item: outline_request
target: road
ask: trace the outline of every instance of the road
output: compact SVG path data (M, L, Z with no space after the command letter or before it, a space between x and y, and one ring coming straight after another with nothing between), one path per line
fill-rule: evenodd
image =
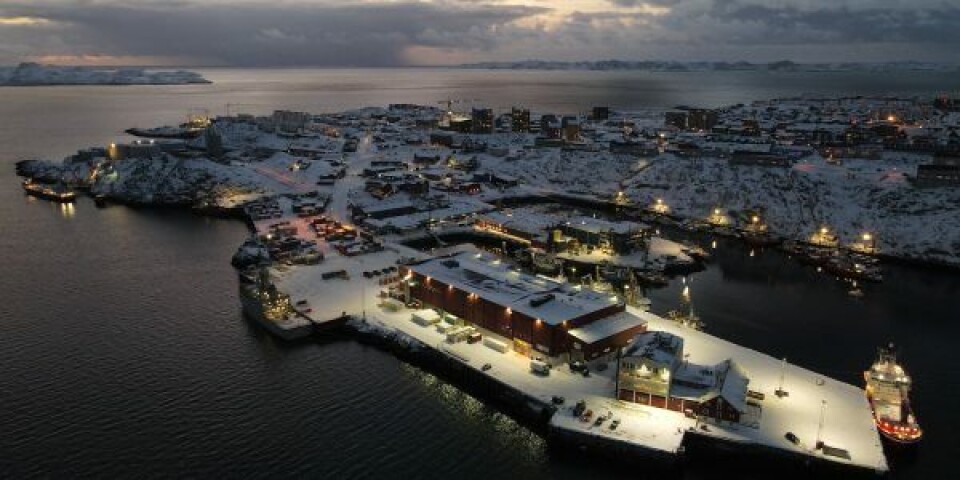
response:
M357 152L351 156L344 177L336 181L331 194L331 198L326 210L328 216L346 225L352 225L348 207L354 195L358 194L364 188L364 180L360 173L370 166L371 162L376 156L376 148L372 140L372 135L367 133L358 144Z

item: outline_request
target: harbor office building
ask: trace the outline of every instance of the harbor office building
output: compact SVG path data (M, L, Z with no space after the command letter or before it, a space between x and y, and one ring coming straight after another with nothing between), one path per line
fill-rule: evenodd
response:
M739 423L750 415L750 407L747 401L749 380L739 366L729 359L714 365L691 364L684 359L683 338L663 331L650 331L639 334L620 358L618 372L618 399L714 419L720 421Z
M642 224L631 222L611 222L606 220L584 216L580 216L558 225L551 238L553 248L559 251L566 251L575 250L582 247L597 248L621 255L627 255L644 247L650 235L650 228Z
M605 355L612 355L631 341L637 334L646 330L646 321L625 312L625 304L617 297L513 270L495 258L478 253L466 252L454 256L437 258L404 267L407 300L419 300L426 307L433 308L512 341L513 350L525 355L549 357L550 361L589 360Z

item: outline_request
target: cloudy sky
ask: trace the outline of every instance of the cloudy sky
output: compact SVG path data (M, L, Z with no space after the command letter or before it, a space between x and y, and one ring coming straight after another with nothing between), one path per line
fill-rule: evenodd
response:
M551 60L591 60L613 58L630 60L865 61L912 60L960 63L960 2L953 0L349 0L0 0L0 65L27 60L68 64L218 65L241 66L377 66L450 64L494 60L546 59Z

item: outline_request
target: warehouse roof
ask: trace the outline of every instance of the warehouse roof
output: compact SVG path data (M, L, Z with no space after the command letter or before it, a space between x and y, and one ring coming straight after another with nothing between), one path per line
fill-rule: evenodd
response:
M551 325L557 325L612 306L623 305L616 296L568 285L545 277L529 275L512 269L498 259L478 253L467 252L448 257L434 259L408 267L413 271L428 278L456 288Z

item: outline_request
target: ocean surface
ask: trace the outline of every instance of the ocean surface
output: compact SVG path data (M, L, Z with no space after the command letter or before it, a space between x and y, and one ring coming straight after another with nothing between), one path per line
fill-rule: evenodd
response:
M98 210L88 198L65 207L23 195L12 164L23 158L60 158L79 148L123 139L125 127L180 123L192 111L265 113L279 107L317 112L401 102L434 104L451 99L503 108L519 103L539 111L578 112L600 103L626 109L686 104L712 106L794 95L935 95L960 89L956 76L936 73L689 73L424 70L259 70L203 69L213 85L180 86L0 88L0 431L0 478L46 477L445 478L642 478L646 473L551 453L542 439L527 428L437 378L376 349L343 339L286 346L274 340L241 317L230 256L248 233L241 222L204 218L183 212L113 206ZM950 478L960 451L955 432L960 426L960 363L952 356L960 338L960 273L890 265L883 284L866 286L866 298L851 298L842 284L782 256L720 241L708 269L685 280L708 332L859 386L878 345L895 340L916 383L914 403L927 434L916 458L894 463L894 478ZM684 280L676 279L666 288L649 292L658 313L678 307ZM705 465L690 466L684 478L724 478Z

